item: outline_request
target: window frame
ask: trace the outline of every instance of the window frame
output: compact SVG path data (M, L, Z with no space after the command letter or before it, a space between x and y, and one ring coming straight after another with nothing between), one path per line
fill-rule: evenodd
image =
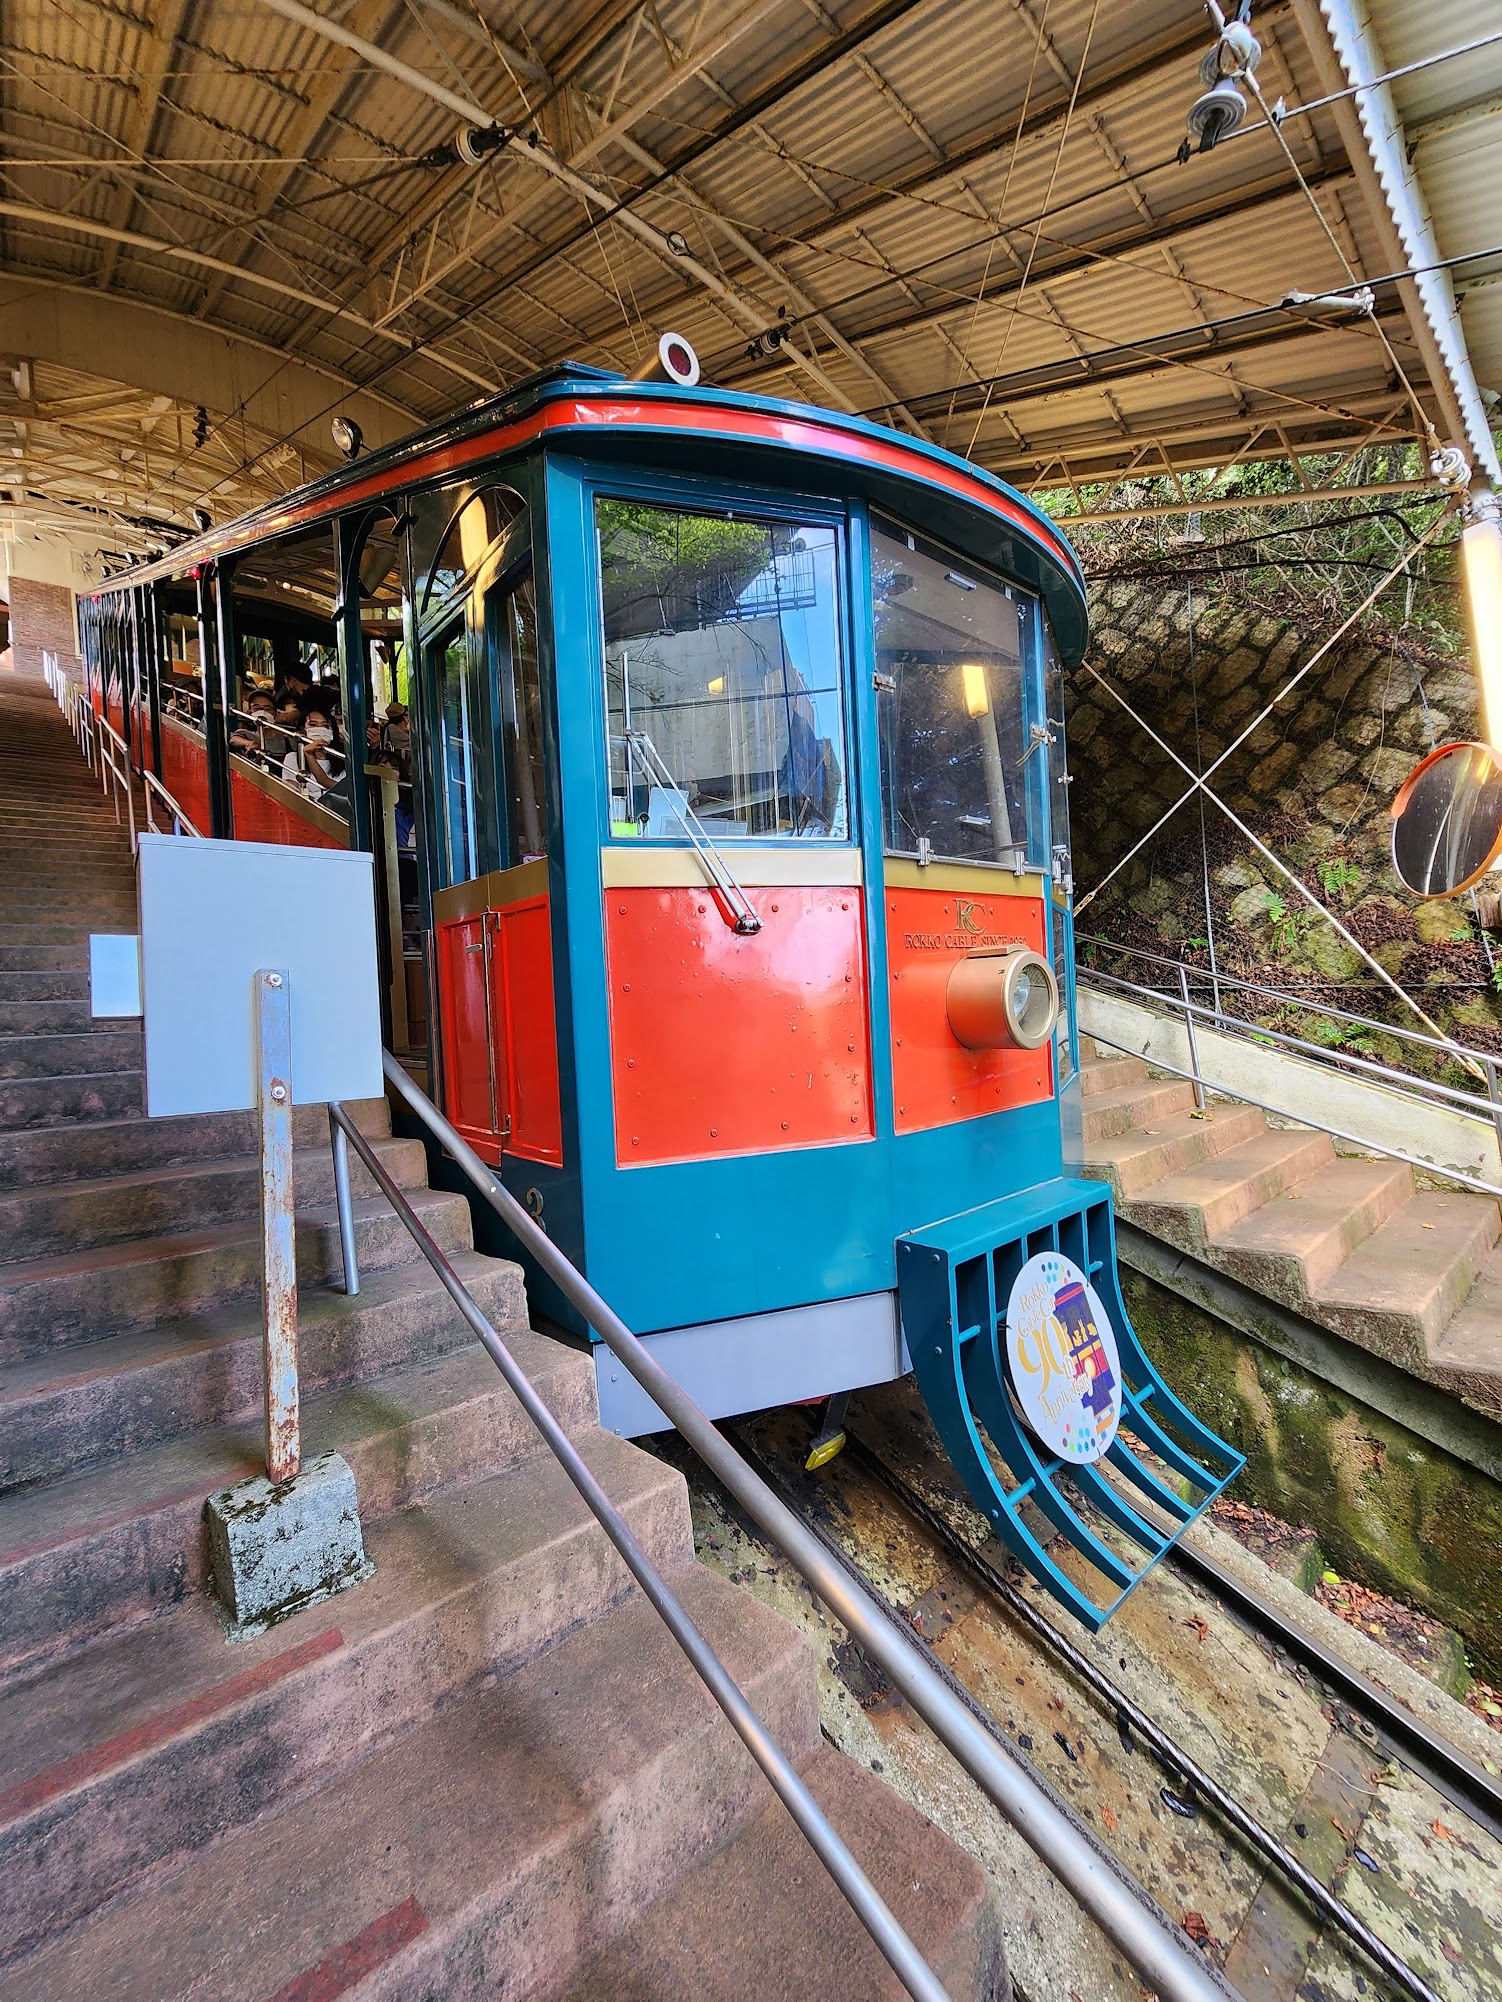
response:
M1042 592L874 504L868 510L869 569L866 620L874 674L880 676L875 583L877 536L907 537L953 564L954 568L1003 592L1019 611L1018 673L1022 698L1023 761L1019 785L1026 830L1022 858L1006 862L994 857L959 856L934 851L925 858L918 848L896 848L888 844L888 802L883 768L881 704L888 692L877 685L875 716L876 740L874 766L878 790L878 831L882 856L891 860L974 869L1014 876L1049 873L1049 859L1036 859L1048 842L1047 827L1041 824L1031 766L1036 758L1046 759L1047 745L1035 745L1031 731L1040 718L1040 687L1044 664L1039 622L1047 614ZM1041 712L1046 717L1046 697Z
M424 716L431 712L432 743L427 755L434 786L432 814L443 888L452 888L498 869L511 868L510 769L505 730L507 695L500 687L499 672L491 673L489 597L506 595L527 575L536 576L533 542L533 507L528 501L480 553L470 570L440 597L428 589L425 603L415 613L416 652L424 679ZM475 874L469 878L452 874L445 721L433 656L434 641L458 619L463 627L472 735L470 749L473 782L471 837ZM463 508L473 504L487 485L518 491L505 481L481 482L451 514L445 538ZM547 765L544 757L543 820L546 829Z
M619 835L613 829L610 812L610 714L604 596L597 513L599 500L634 502L669 512L747 519L782 526L828 528L833 535L835 562L835 633L838 652L840 727L837 745L842 760L846 824L842 832L819 835L769 834L723 836L708 822L710 838L723 843L731 857L765 849L827 853L862 848L860 773L856 747L854 678L859 666L850 506L827 495L763 489L754 485L675 477L670 486L659 480L612 473L583 481L583 516L596 660L595 800L604 845L677 854L693 846L686 835Z

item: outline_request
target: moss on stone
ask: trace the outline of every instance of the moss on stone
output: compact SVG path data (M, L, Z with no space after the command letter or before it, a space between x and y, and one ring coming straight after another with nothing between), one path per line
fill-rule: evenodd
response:
M1137 1333L1168 1382L1200 1417L1247 1455L1247 1466L1232 1492L1290 1522L1308 1524L1337 1571L1419 1608L1463 1635L1475 1669L1488 1680L1502 1680L1502 1574L1494 1555L1502 1545L1502 1486L1381 1413L1142 1276L1122 1268L1123 1292Z

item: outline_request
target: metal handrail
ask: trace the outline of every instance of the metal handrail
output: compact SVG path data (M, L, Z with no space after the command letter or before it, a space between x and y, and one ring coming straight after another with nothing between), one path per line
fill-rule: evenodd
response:
M1189 1005L1190 974L1212 989L1213 1025L1231 1033L1281 1043L1313 1061L1367 1073L1394 1090L1425 1099L1444 1096L1469 1116L1485 1120L1495 1128L1502 1149L1502 1095L1497 1058L1485 1052L1470 1049L1450 1038L1437 1038L1318 1002L1291 1001L1288 992L1203 968L1196 968L1135 947L1117 945L1107 940L1083 934L1080 942L1102 946L1112 952L1170 968L1177 974L1178 995L1138 985L1095 967L1084 969L1091 977L1181 1008ZM1220 1005L1219 990L1222 985L1261 995L1318 1015L1417 1043L1455 1059L1485 1081L1485 1094L1464 1091L1332 1045L1315 1043L1228 1014ZM1193 1042L1192 1024L1186 1016L1186 1030Z
M920 2002L951 2002L945 1990L809 1792L805 1782L656 1566L454 1269L368 1141L341 1106L329 1106L335 1137L353 1146L530 1419L827 1870L910 1995ZM334 1148L341 1227L349 1218L346 1150ZM353 1270L353 1229L342 1230L347 1281Z
M99 742L101 785L111 796L118 825L120 820L120 793L124 794L131 852L135 854L137 837L132 779L129 750L124 738L117 732L102 713L93 712Z
M1502 1201L1502 1187L1425 1157L1412 1154L1383 1141L1356 1135L1311 1117L1307 1111L1273 1105L1238 1086L1209 1081L1209 1088L1222 1096L1315 1131L1369 1153L1375 1153ZM1155 1054L1145 1059L1152 1067L1194 1084L1201 1099L1206 1082L1201 1071L1179 1067ZM1088 1032L1092 1041L1125 1055L1142 1057L1144 1052L1093 1029Z
M1416 1075L1353 1051L1324 1045L1235 1016L1187 998L1187 980L1179 996L1095 968L1089 970L1088 983L1107 986L1171 1008L1214 1029L1246 1040L1284 1048L1303 1059L1324 1065L1344 1067L1398 1093L1428 1102L1438 1098L1446 1101L1463 1117L1473 1119L1497 1129L1502 1140L1496 1099ZM1494 1077L1496 1060L1477 1051L1473 1059Z
M439 1142L514 1236L665 1415L731 1496L776 1546L986 1795L1164 2002L1209 2002L1236 1994L1183 1935L1035 1779L1016 1756L1003 1751L941 1678L915 1639L892 1625L873 1598L833 1560L807 1525L777 1497L728 1443L679 1383L665 1370L391 1056L383 1055L388 1086ZM342 1128L371 1166L374 1159L345 1118Z
M153 796L158 796L175 822L173 832L180 835L184 833L191 837L202 838L202 834L167 788L150 771L142 771L142 776L147 827L150 832L163 832L156 824L153 808Z
M1491 1061L1484 1052L1471 1050L1454 1039L1434 1036L1403 1026L1359 1015L1324 1002L1302 999L1296 989L1272 987L1207 967L1193 966L1141 948L1124 945L1093 934L1081 933L1076 935L1076 946L1098 946L1123 957L1135 958L1172 969L1177 975L1192 976L1213 989L1232 988L1265 996L1281 1003L1412 1042L1479 1064ZM1085 970L1094 975L1100 970L1091 966ZM1229 1022L1237 1022L1242 1018L1226 1017ZM1310 1045L1317 1050L1325 1046Z

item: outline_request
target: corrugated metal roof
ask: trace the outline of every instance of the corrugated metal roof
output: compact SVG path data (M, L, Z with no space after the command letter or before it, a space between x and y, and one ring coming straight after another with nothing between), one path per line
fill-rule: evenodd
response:
M0 25L0 113L7 142L0 227L0 313L30 325L3 279L56 298L110 296L242 343L269 382L304 363L324 372L301 411L372 391L428 419L561 356L629 368L669 323L696 341L715 379L909 422L1023 484L1091 478L1416 435L1416 420L1371 323L1280 315L1284 295L1341 287L1350 267L1374 279L1391 267L1329 107L1282 126L1307 193L1270 130L1250 130L1182 162L1176 157L1211 31L1194 0L1019 0L1001 8L937 0L541 0L348 0L329 17L524 135L477 169L453 159L457 118L418 87L255 0L12 0ZM1502 245L1502 44L1402 80L1395 88L1446 257ZM186 379L172 406L191 440L153 489L178 518L205 491L222 512L330 457L326 415L300 416L290 456L270 424L252 438L245 410L214 411L214 437L244 431L238 452L191 446L198 389ZM1387 61L1412 62L1495 26L1495 0L1367 0ZM27 473L108 490L140 410L131 388L94 447L34 423L25 441ZM1297 106L1324 94L1302 23L1313 0L1271 0L1255 7L1264 93ZM1456 266L1463 325L1483 383L1502 385L1502 255ZM1384 327L1434 413L1401 301L1390 286L1379 297ZM625 227L615 203L682 243L714 285ZM545 170L545 149L594 185L591 201ZM754 329L773 325L789 338L771 354L747 352ZM95 380L130 380L132 357L104 355Z

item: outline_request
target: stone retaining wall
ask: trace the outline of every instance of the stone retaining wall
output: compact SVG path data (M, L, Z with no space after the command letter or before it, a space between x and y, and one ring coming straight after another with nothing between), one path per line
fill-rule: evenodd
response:
M1333 909L1361 944L1450 1030L1475 1046L1502 1051L1502 1000L1493 989L1491 962L1468 901L1421 904L1402 889L1390 867L1390 803L1402 779L1428 748L1476 733L1476 698L1469 661L1432 654L1410 639L1365 625L1332 648L1220 769L1212 785L1234 812ZM1186 587L1169 576L1145 581L1103 581L1093 588L1090 655L1070 678L1068 719L1076 883L1082 899L1191 783L1170 757L1102 688L1090 668L1118 689L1159 736L1196 770L1208 768L1322 644L1328 631L1257 604L1236 588L1194 585L1192 635ZM1359 1012L1400 1020L1371 970L1300 898L1212 802L1201 806L1192 799L1082 913L1080 930L1204 964L1212 925L1220 967L1277 985L1299 982L1353 983L1349 992L1324 997Z

